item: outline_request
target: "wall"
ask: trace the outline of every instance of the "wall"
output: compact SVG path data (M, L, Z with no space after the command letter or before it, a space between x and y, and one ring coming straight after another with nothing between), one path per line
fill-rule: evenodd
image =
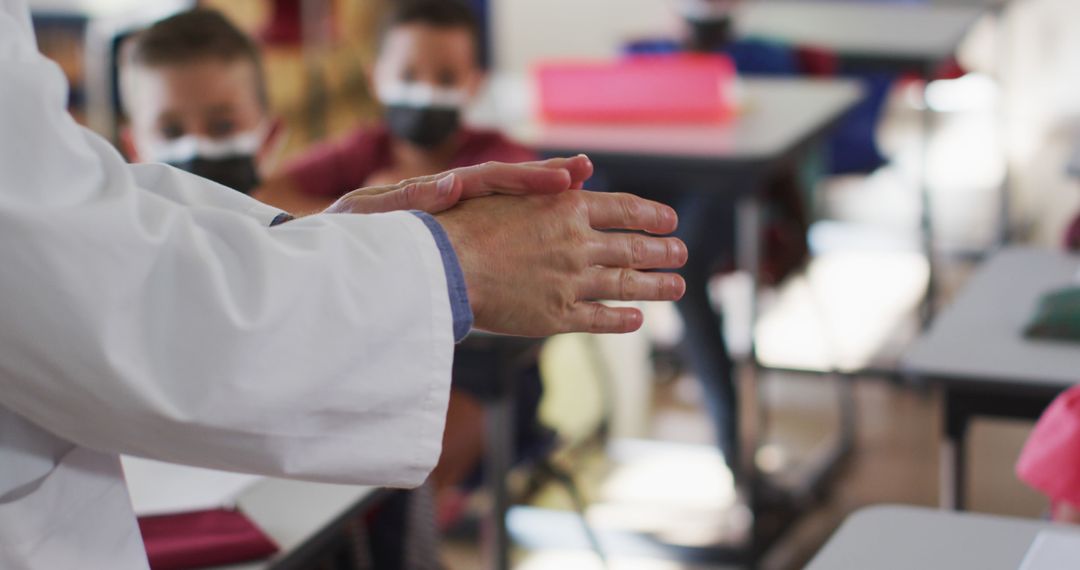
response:
M619 47L627 38L671 34L678 30L679 24L673 0L491 0L492 20L494 31L495 63L497 71L512 72L524 72L535 60L570 56L609 57L618 53Z

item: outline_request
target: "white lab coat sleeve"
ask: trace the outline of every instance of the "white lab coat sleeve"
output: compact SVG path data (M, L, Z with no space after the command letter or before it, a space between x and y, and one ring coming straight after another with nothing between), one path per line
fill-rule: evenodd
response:
M67 88L60 69L37 53L22 0L0 1L0 405L58 435L85 447L211 468L335 482L409 486L421 483L439 457L454 344L446 277L439 250L424 223L409 213L369 216L317 215L268 229L261 215L199 199L184 204L191 191L154 194L148 185L201 182L161 166L135 174L107 142L78 126L65 111ZM199 192L233 192L216 186Z
M244 214L254 219L262 225L269 226L284 211L263 203L243 194L218 185L184 171L162 164L144 164L128 165L137 185L157 195L188 207L224 209Z

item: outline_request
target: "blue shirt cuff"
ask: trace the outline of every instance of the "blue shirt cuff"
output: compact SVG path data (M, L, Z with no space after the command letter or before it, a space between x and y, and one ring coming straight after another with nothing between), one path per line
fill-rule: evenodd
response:
M453 319L453 329L455 342L461 342L471 330L474 322L474 317L468 297L465 278L455 251L443 227L429 214L417 211L410 212L420 219L430 231L440 251L446 277Z

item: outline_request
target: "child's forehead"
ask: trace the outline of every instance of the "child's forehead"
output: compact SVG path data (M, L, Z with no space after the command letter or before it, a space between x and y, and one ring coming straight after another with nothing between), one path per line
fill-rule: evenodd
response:
M190 96L202 93L225 92L234 92L245 97L258 94L260 78L255 64L243 59L202 58L198 59L149 65L144 64L135 66L131 71L132 75L138 79L149 80L159 85L163 95L174 93L182 93Z
M247 110L263 112L259 97L258 75L256 66L242 59L229 60L219 59L200 59L181 62L134 66L130 71L136 87L126 93L134 96L129 105L135 106L135 114L147 113L150 120L159 115L188 111L209 112L213 109Z
M468 58L468 64L476 64L475 55L479 48L475 33L467 26L445 26L419 22L409 22L395 25L388 30L380 47L379 58L385 60L397 60L411 55L431 58L448 59L457 59Z

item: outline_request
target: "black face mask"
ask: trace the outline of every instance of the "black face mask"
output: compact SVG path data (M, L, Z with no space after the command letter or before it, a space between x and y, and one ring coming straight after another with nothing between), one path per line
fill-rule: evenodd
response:
M231 188L245 194L249 194L261 183L254 157L250 155L235 155L223 158L206 158L198 156L186 161L168 163L173 166Z
M386 118L390 131L397 137L408 141L417 146L427 149L435 148L445 142L460 129L460 109L449 107L417 107L401 105L388 105L386 109Z

